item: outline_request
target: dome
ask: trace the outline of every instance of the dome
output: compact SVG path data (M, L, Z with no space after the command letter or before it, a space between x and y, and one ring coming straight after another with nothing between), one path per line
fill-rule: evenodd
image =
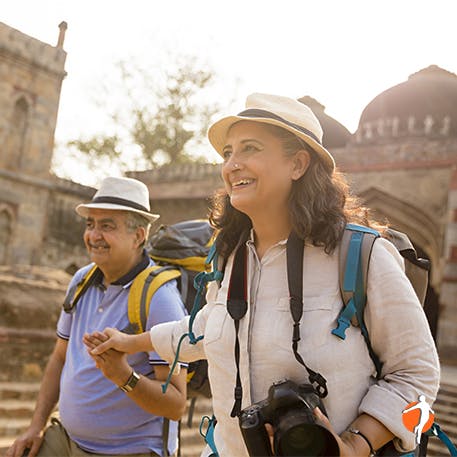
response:
M457 76L435 65L432 65L411 75L408 80L382 92L369 103L362 113L356 136L358 141L369 140L373 138L403 136L427 136L438 137L457 136Z
M298 100L310 108L318 119L323 129L323 146L328 149L334 148L343 147L348 143L351 137L351 134L347 128L333 118L324 113L325 107L312 97L308 96L304 96L299 99Z

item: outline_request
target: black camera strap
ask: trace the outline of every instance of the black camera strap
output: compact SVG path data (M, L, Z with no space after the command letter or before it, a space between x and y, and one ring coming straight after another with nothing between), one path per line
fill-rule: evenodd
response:
M292 232L287 241L286 249L287 267L287 273L291 313L294 323L292 341L292 347L296 360L307 369L310 381L318 395L322 398L328 394L325 378L307 366L298 352L298 343L300 339L300 322L303 312L303 269L304 241ZM236 252L232 268L227 299L227 311L234 321L236 336L234 353L237 372L234 393L235 402L230 417L238 417L241 411L242 397L242 388L239 364L240 360L239 327L240 320L244 317L247 311L247 252L246 245L243 241L239 246Z
M234 392L234 396L235 400L231 414L231 417L238 417L241 411L242 393L242 387L239 364L240 360L239 329L239 322L245 315L247 311L247 255L246 244L243 242L238 248L234 259L229 286L227 300L227 308L228 312L234 321L236 336L234 352L237 371L236 378L236 384Z
M290 309L294 323L293 327L292 348L296 359L300 364L304 366L308 373L310 382L314 387L317 394L322 398L326 397L328 393L326 384L326 380L323 376L309 368L305 363L298 351L298 344L300 340L300 322L303 312L303 269L304 247L304 240L299 238L293 231L288 238L286 247L287 273L289 293Z

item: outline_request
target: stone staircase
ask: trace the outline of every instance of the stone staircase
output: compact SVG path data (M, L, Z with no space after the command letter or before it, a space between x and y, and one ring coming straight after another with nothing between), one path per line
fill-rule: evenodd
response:
M35 399L39 388L39 383L20 383L0 382L0 457L5 455L6 450L15 438L28 426L34 406ZM199 398L196 403L191 426L188 425L188 409L183 417L181 424L181 457L199 457L205 442L199 433L200 418L204 415L211 415L211 400ZM433 407L437 421L453 442L457 445L457 385L442 384L436 401ZM427 455L433 457L449 455L446 447L436 438L430 438ZM190 401L187 402L189 409Z

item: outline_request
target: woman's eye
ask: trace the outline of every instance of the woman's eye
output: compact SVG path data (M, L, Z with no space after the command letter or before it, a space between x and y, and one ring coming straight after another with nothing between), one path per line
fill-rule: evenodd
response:
M244 151L249 152L253 152L258 151L258 149L255 145L251 144L247 144L246 146L245 144Z
M223 152L223 156L224 160L228 160L230 158L231 152L230 150L224 150Z

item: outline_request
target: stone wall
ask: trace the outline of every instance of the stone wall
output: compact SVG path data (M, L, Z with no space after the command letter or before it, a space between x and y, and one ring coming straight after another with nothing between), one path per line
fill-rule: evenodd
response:
M37 176L47 176L52 156L55 128L62 81L65 75L64 66L66 55L63 49L54 47L26 35L0 22L0 143L2 151L0 155L0 168L19 170Z

